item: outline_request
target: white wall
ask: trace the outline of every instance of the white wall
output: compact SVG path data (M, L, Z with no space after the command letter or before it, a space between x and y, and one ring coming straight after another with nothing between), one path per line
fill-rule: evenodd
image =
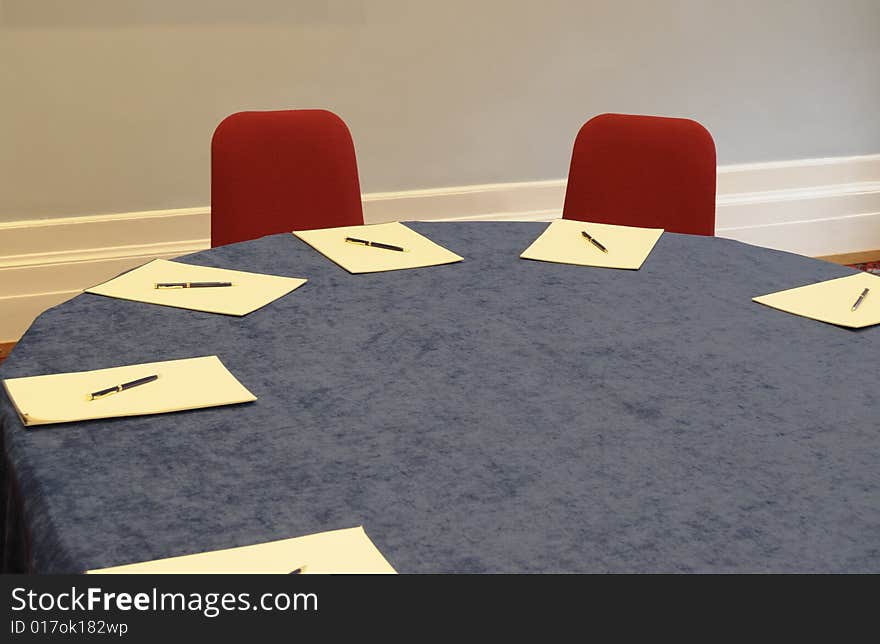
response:
M0 0L0 342L16 340L39 312L152 257L171 257L205 248L209 239L210 138L218 121L242 109L330 108L349 122L356 145L368 222L423 219L504 219L544 221L560 216L572 141L581 123L605 111L687 116L703 122L715 136L719 162L716 234L807 255L828 255L880 248L880 0L545 0L535 3L501 1L303 0Z
M0 222L204 206L209 202L209 142L214 127L226 114L243 109L327 107L342 115L354 132L364 192L374 192L563 178L576 129L593 114L614 111L690 116L703 122L715 136L720 164L872 154L880 151L880 0L545 0L536 3L448 0L432 3L397 0L45 0L0 0Z

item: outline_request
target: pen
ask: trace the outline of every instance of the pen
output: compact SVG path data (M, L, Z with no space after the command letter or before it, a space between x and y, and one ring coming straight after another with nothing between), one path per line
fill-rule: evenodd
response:
M134 387L152 382L158 379L159 375L151 375L139 379L118 385L89 394L88 400L93 400L126 390Z
M347 242L361 244L367 246L402 252L406 249L398 246L376 242L355 238L350 237L346 237L345 240Z
M582 234L586 239L603 252L607 253L608 252L606 248L594 238L585 231L582 231Z
M155 283L155 289L194 288L217 287L228 287L234 285L230 282L177 282L173 283Z
M307 566L303 565L291 571L287 574L299 574L304 573L306 567Z
M865 288L852 306L851 311L855 311L859 306L869 292L869 288Z

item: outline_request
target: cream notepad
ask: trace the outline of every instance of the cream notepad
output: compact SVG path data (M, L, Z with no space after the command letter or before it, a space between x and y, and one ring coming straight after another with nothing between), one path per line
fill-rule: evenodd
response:
M545 230L520 256L525 259L599 267L623 269L639 269L664 231L659 229L624 226L560 219L552 222ZM607 249L607 254L582 235L584 231Z
M248 314L283 296L304 284L306 279L277 276L226 269L198 266L157 259L97 286L85 290L84 292L124 299L207 312L241 316ZM223 287L157 289L154 284L169 282L231 282L233 286Z
M391 223L312 230L294 231L293 234L348 271L354 274L417 268L458 262L464 259L398 222ZM400 247L403 251L385 249L346 241L346 237Z
M272 542L101 569L87 571L88 574L137 573L161 574L166 573L189 574L288 574L298 569L304 574L347 574L351 573L392 574L396 572L365 533L363 527L338 530Z
M753 301L793 314L836 325L854 328L861 328L880 323L880 277L864 272L853 275L825 281L769 294L753 298ZM869 291L855 311L851 309L866 287Z
M132 365L84 372L76 372L7 379L3 382L10 399L24 422L28 426L106 418L164 413L255 401L256 397L237 381L216 356ZM159 377L151 382L115 393L89 400L91 394L154 375Z

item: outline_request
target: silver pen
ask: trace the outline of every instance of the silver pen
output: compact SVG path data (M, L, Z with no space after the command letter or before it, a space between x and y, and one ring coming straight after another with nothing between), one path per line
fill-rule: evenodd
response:
M869 288L865 288L852 306L851 311L856 311L856 310L862 302L869 292Z

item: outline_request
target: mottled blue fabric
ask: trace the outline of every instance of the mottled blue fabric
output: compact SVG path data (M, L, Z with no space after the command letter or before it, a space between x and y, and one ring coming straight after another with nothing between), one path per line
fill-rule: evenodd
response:
M598 269L518 259L544 223L409 223L411 227L465 258L460 264L352 276L288 233L185 257L190 263L308 278L306 286L241 319L84 294L39 316L0 371L7 378L215 354L260 399L250 404L162 415L24 429L4 393L0 413L6 453L21 491L34 571L69 572L268 541L361 524L399 572L880 572L880 390L866 370L880 363L880 326L855 331L789 315L752 302L751 297L853 273L853 269L724 239L664 233L640 271Z

